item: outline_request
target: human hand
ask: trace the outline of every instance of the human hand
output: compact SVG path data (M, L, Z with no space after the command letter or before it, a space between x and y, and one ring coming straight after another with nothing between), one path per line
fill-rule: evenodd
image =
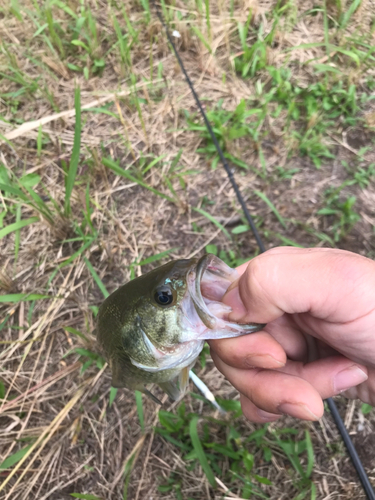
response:
M375 406L375 262L354 253L333 249L279 247L266 252L238 268L240 279L230 286L222 301L233 308L229 319L242 323L252 322L267 323L266 327L260 332L236 338L209 341L215 364L241 394L241 403L245 417L254 422L275 421L282 413L306 420L316 420L322 416L324 409L322 400L345 391L347 397L358 399Z

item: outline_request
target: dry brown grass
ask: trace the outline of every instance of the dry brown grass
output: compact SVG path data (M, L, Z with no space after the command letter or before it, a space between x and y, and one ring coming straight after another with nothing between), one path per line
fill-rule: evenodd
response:
M4 43L0 61L3 73L9 71L9 60L31 86L41 76L39 90L27 90L14 99L6 96L22 87L6 77L0 83L1 134L9 139L1 143L0 162L16 175L38 173L48 195L62 208L64 201L62 161L70 161L74 134L74 87L81 86L82 110L114 102L109 109L120 117L83 112L82 153L72 201L72 217L65 219L57 216L52 225L43 219L20 230L19 258L15 258L15 232L1 239L0 288L2 293L47 293L52 298L36 301L32 312L29 303L0 304L1 321L10 315L1 333L1 376L7 392L0 409L0 462L30 442L32 446L25 457L10 469L1 471L0 499L70 499L72 493L89 493L104 499L122 499L124 467L132 463L128 499L175 499L175 493L159 493L157 488L174 472L181 483L182 498L237 498L238 488L226 483L211 491L200 467L188 471L179 449L153 432L158 410L153 402L144 399L146 433L141 430L132 392L121 390L109 407L110 374L106 366L99 370L93 365L82 373L77 353L66 354L75 346L95 350L92 307L100 305L102 297L84 261L83 254L92 264L109 293L128 280L133 262L136 276L150 267L136 265L141 259L178 246L170 256L184 258L204 252L206 245L214 242L220 250L234 249L238 257L246 258L257 252L255 240L248 232L228 240L219 229L191 208L203 207L230 229L242 222L238 204L222 169L210 170L210 162L196 150L204 143L196 133L189 131L182 110L196 112L196 107L155 15L141 32L132 54L132 71L137 80L137 96L142 99L142 120L133 102L135 96L116 50L109 52L103 76L91 75L88 80L68 68L67 62L76 64L77 55L61 60L34 34L37 28L26 14L19 20L5 7L0 22L0 35ZM305 246L327 244L316 234L328 233L332 222L316 214L325 202L322 194L327 187L340 185L346 175L340 160L354 162L364 144L373 142L373 135L361 125L345 129L340 126L323 140L334 144L335 159L325 161L318 171L309 159L291 153L291 137L284 134L285 111L276 118L270 115L263 126L268 135L261 140L267 167L267 181L254 173L263 166L255 142L246 137L232 142L228 150L253 168L236 172L238 183L264 235L267 248L280 244L279 233ZM255 96L257 80L269 85L265 72L252 79L241 80L233 71L233 54L242 50L236 41L236 21L246 22L249 9L253 10L255 27L262 23L266 34L273 24L267 15L275 6L276 1L236 1L232 20L226 2L213 2L211 19L213 56L193 34L186 19L175 22L181 34L178 47L198 92L210 109L222 98L225 109L233 110L241 99ZM309 428L317 457L313 474L318 499L340 499L365 498L332 420L328 413L317 423L306 423L288 419L269 427L292 426L302 435ZM267 50L268 64L279 68L286 63L302 87L317 79L308 63L312 59L327 62L325 48L319 45L290 52L284 49L324 40L322 13L307 18L301 14L316 6L314 2L293 1L282 18L272 47ZM356 194L361 221L337 245L374 258L375 191L372 183L363 189L358 185L347 187L343 194ZM338 399L339 407L373 484L375 480L374 430L375 414L363 415L360 403ZM275 450L271 463L264 462L262 452L251 445L251 452L255 455L256 473L270 479L274 485L262 488L273 499L293 498L297 493L294 474L286 456ZM139 173L140 157L164 155L163 164L149 170L141 180L171 197L165 178L171 181L177 196L174 204L107 170L100 160L105 156L117 159L122 167ZM51 274L83 245L72 239L83 219L86 184L89 188L92 223L98 234L94 242L68 266L61 266L50 284ZM104 54L115 40L109 5L101 0L86 2L98 24L103 43L98 49ZM210 362L198 373L219 397L236 399L236 392ZM375 5L373 1L366 0L352 18L344 33L368 32ZM375 71L363 65L359 70L343 54L336 63L358 89L365 89L365 78ZM255 188L265 193L288 222L285 231L268 207L252 193ZM187 411L218 418L210 407L189 395L185 398ZM0 191L0 203L10 211L3 218L5 225L15 222L12 195ZM143 14L140 5L130 2L125 6L134 27ZM240 418L235 426L245 436L258 427ZM278 177L276 167L300 169L290 180ZM178 175L170 171L170 162L178 153L183 148ZM37 153L38 128L41 123L46 142L39 157ZM176 1L175 9L187 14L193 9L193 4ZM22 203L22 220L36 215L35 210ZM153 88L141 80L150 78L150 54L155 78ZM74 327L88 338L86 343L65 328ZM375 159L373 148L364 154L368 164ZM61 26L66 26L70 16L60 11ZM217 426L218 440L226 440L222 427ZM163 65L163 78L156 78L159 62ZM335 16L335 3L328 2L331 15ZM374 110L363 110L370 122ZM203 19L198 23L205 34L207 29ZM222 464L224 472L230 466L224 457ZM32 11L31 1L24 4Z

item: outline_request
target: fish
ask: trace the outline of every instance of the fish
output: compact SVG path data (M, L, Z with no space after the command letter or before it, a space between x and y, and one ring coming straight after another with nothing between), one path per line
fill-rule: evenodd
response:
M263 329L265 325L256 323L240 324L227 320L232 309L221 301L228 288L239 276L237 272L213 254L206 254L200 258L173 260L144 274L120 287L106 298L99 308L97 316L96 335L99 347L109 365L112 375L112 386L118 388L125 387L143 392L155 401L161 403L147 388L148 384L158 384L173 400L177 400L185 393L189 379L189 371L194 365L207 340L235 337L252 333Z

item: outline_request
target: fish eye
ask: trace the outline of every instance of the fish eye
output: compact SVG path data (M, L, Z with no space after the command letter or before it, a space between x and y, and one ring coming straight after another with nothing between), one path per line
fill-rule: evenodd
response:
M157 303L162 306L167 306L173 303L174 298L172 290L168 287L167 286L163 286L156 289L154 294L154 298Z

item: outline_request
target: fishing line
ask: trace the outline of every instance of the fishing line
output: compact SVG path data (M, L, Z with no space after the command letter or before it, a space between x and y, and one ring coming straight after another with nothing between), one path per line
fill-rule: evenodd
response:
M181 59L159 7L154 0L151 0L159 19L165 30L169 42L172 48L191 91L219 156L247 220L259 247L261 253L265 252L265 247L254 222L247 208L245 201L235 180L232 169L230 168L213 130L190 78ZM369 500L375 500L375 494L365 470L337 408L335 403L332 398L327 398L327 403L337 427L347 448L350 457L356 470L366 495Z

